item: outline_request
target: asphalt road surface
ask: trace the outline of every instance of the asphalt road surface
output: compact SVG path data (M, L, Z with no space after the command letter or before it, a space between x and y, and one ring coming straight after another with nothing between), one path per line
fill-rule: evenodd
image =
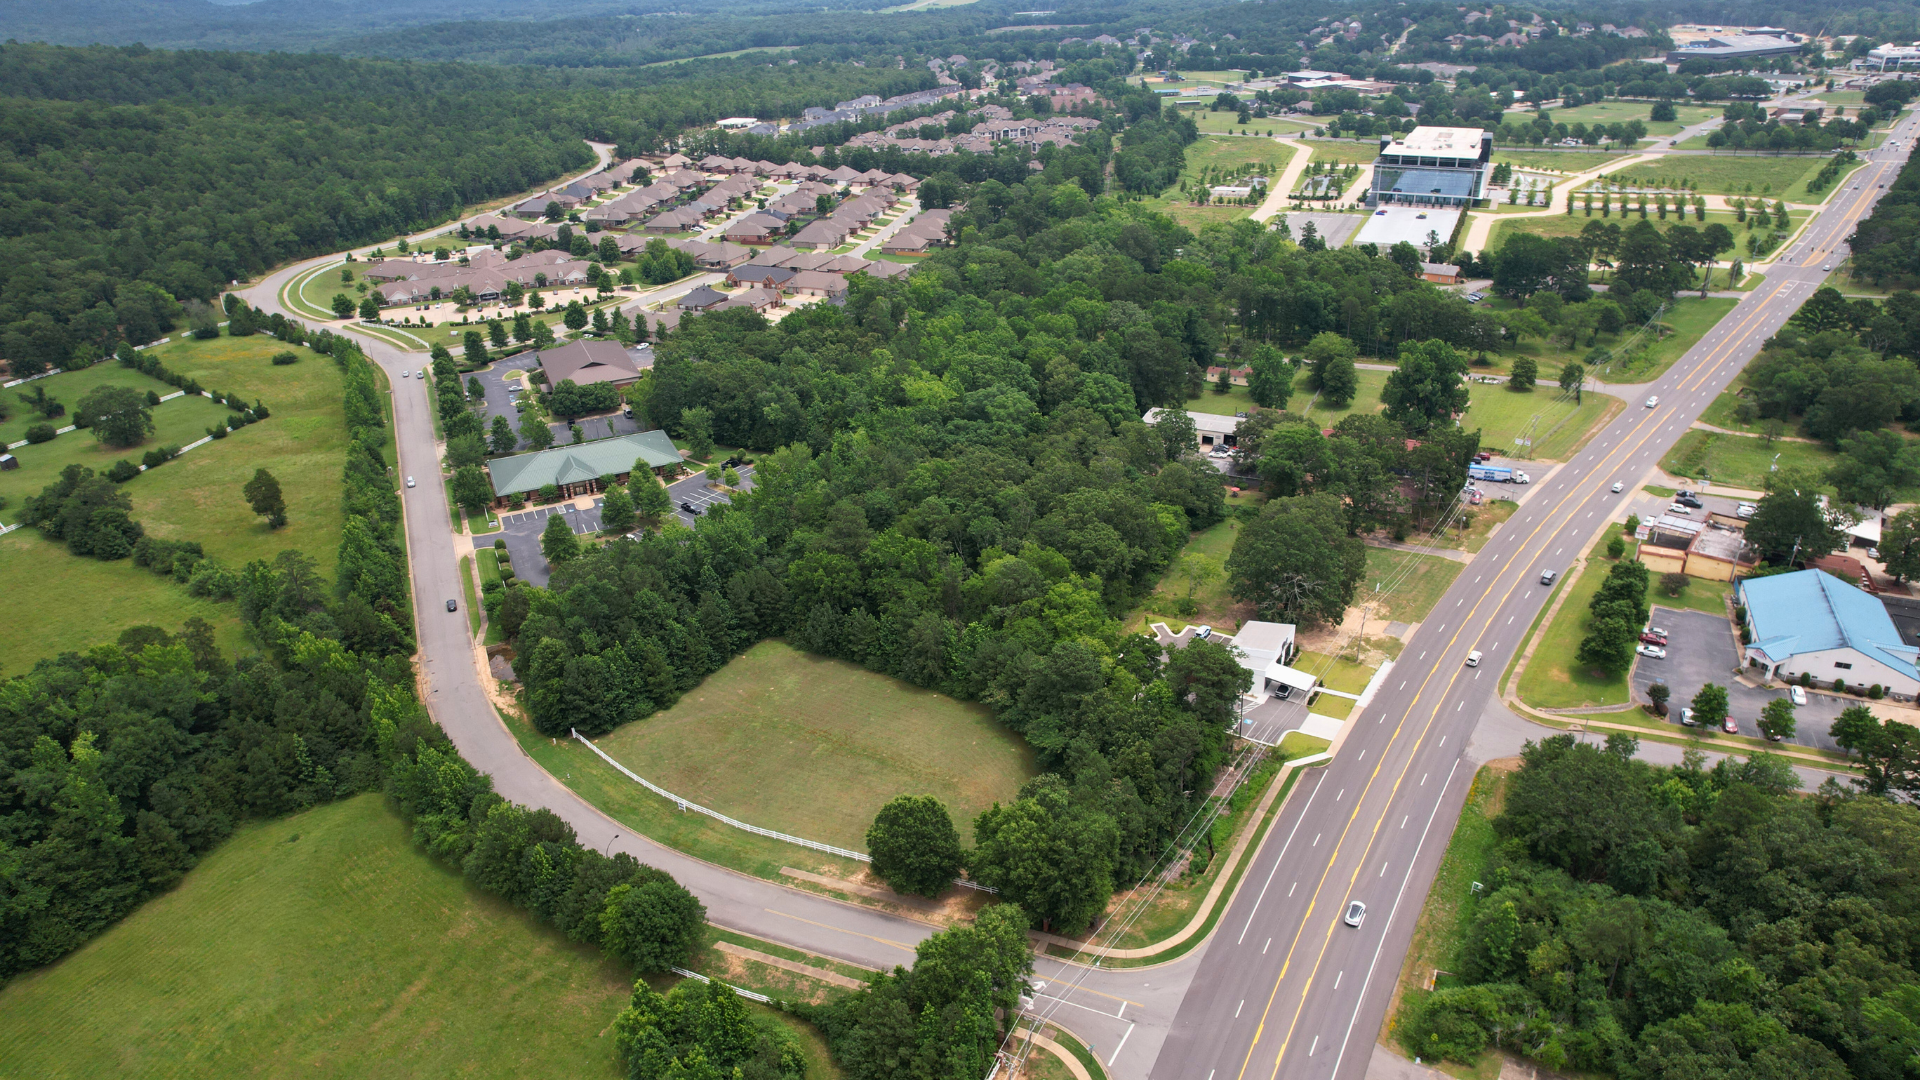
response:
M1468 739L1530 624L1554 592L1537 581L1541 568L1561 569L1614 518L1610 484L1641 485L1667 450L1827 276L1821 268L1844 258L1844 241L1897 171L1905 152L1873 151L1767 279L1569 462L1544 480L1449 589L1405 649L1392 677L1347 735L1334 761L1301 784L1212 940L1150 1075L1156 1080L1349 1080L1363 1076L1419 912L1476 767L1465 755ZM1351 899L1365 903L1368 912L1357 929L1341 918ZM1909 113L1895 129L1902 142L1915 133L1917 120ZM1465 655L1476 648L1486 655L1481 667L1464 667ZM1646 395L1658 395L1658 407L1643 407Z

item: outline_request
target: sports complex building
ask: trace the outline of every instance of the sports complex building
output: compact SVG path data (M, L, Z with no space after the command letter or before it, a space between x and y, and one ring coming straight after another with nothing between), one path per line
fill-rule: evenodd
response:
M1465 208L1475 200L1484 197L1493 146L1493 134L1482 129L1419 126L1397 139L1384 137L1374 166L1368 206L1396 205Z

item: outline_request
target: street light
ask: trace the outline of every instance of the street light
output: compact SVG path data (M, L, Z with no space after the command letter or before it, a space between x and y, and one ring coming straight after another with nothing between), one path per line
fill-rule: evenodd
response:
M621 834L616 832L608 842L603 851L603 856L609 856L611 843L618 839Z

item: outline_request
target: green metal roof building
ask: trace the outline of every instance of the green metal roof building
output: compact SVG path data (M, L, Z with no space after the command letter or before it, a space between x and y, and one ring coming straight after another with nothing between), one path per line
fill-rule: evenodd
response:
M548 450L494 459L487 464L495 496L501 498L536 491L549 484L559 488L564 498L598 491L600 476L627 477L639 460L655 471L681 465L681 455L666 433L659 429L613 438L553 448Z

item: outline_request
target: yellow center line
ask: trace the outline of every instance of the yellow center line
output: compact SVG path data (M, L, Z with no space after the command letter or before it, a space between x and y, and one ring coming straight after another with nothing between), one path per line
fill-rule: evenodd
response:
M852 936L859 937L903 950L910 953L915 951L913 946L900 942L852 931L807 919L774 909L763 909L768 913Z
M1323 888L1344 843L1385 763L1385 753L1377 765L1356 800L1355 809L1335 844L1327 866L1309 901L1309 905L1274 986L1239 1075L1243 1078L1250 1063L1253 1051L1263 1034L1273 1004L1290 966L1293 952L1318 902L1318 895ZM1718 371L1741 345L1754 334L1765 317L1764 310L1767 302L1780 292L1781 286L1771 284L1759 297L1754 313L1745 320L1747 325L1708 353L1711 363L1704 364L1696 378L1688 381L1695 383ZM1620 447L1608 454L1596 471L1604 473L1623 464L1676 414L1678 408L1670 405L1665 414L1654 418L1654 422L1645 426L1638 440L1623 439ZM1288 1035L1283 1041L1275 1061L1274 1076L1277 1072L1305 1004L1305 990L1310 988L1331 939L1332 929L1330 928L1302 993L1301 1001L1290 1023ZM1422 744L1430 733L1439 713L1437 705L1423 727L1405 766L1388 797L1389 805L1408 774ZM1505 574L1504 569L1497 574L1495 583L1476 603L1449 641L1443 653L1450 651L1456 646L1461 635L1487 600L1498 588L1499 577ZM1528 559L1510 559L1507 568L1519 570L1512 585L1502 594L1496 608L1505 604L1519 587L1527 572ZM1437 669L1426 677L1409 708L1409 714L1417 711L1417 707L1437 673ZM1547 525L1550 518L1544 514L1541 522L1520 546L1522 551L1532 544ZM1407 724L1404 716L1389 738L1386 750L1390 753ZM1441 695L1442 703L1460 677L1461 671L1455 669ZM1574 508L1574 513L1598 497L1600 491L1596 488ZM1369 851L1377 837L1383 818L1377 818L1368 846ZM1355 868L1351 884L1365 864L1365 859ZM1621 457L1617 464L1607 465L1617 455ZM1727 353L1714 360L1714 355L1723 351Z

